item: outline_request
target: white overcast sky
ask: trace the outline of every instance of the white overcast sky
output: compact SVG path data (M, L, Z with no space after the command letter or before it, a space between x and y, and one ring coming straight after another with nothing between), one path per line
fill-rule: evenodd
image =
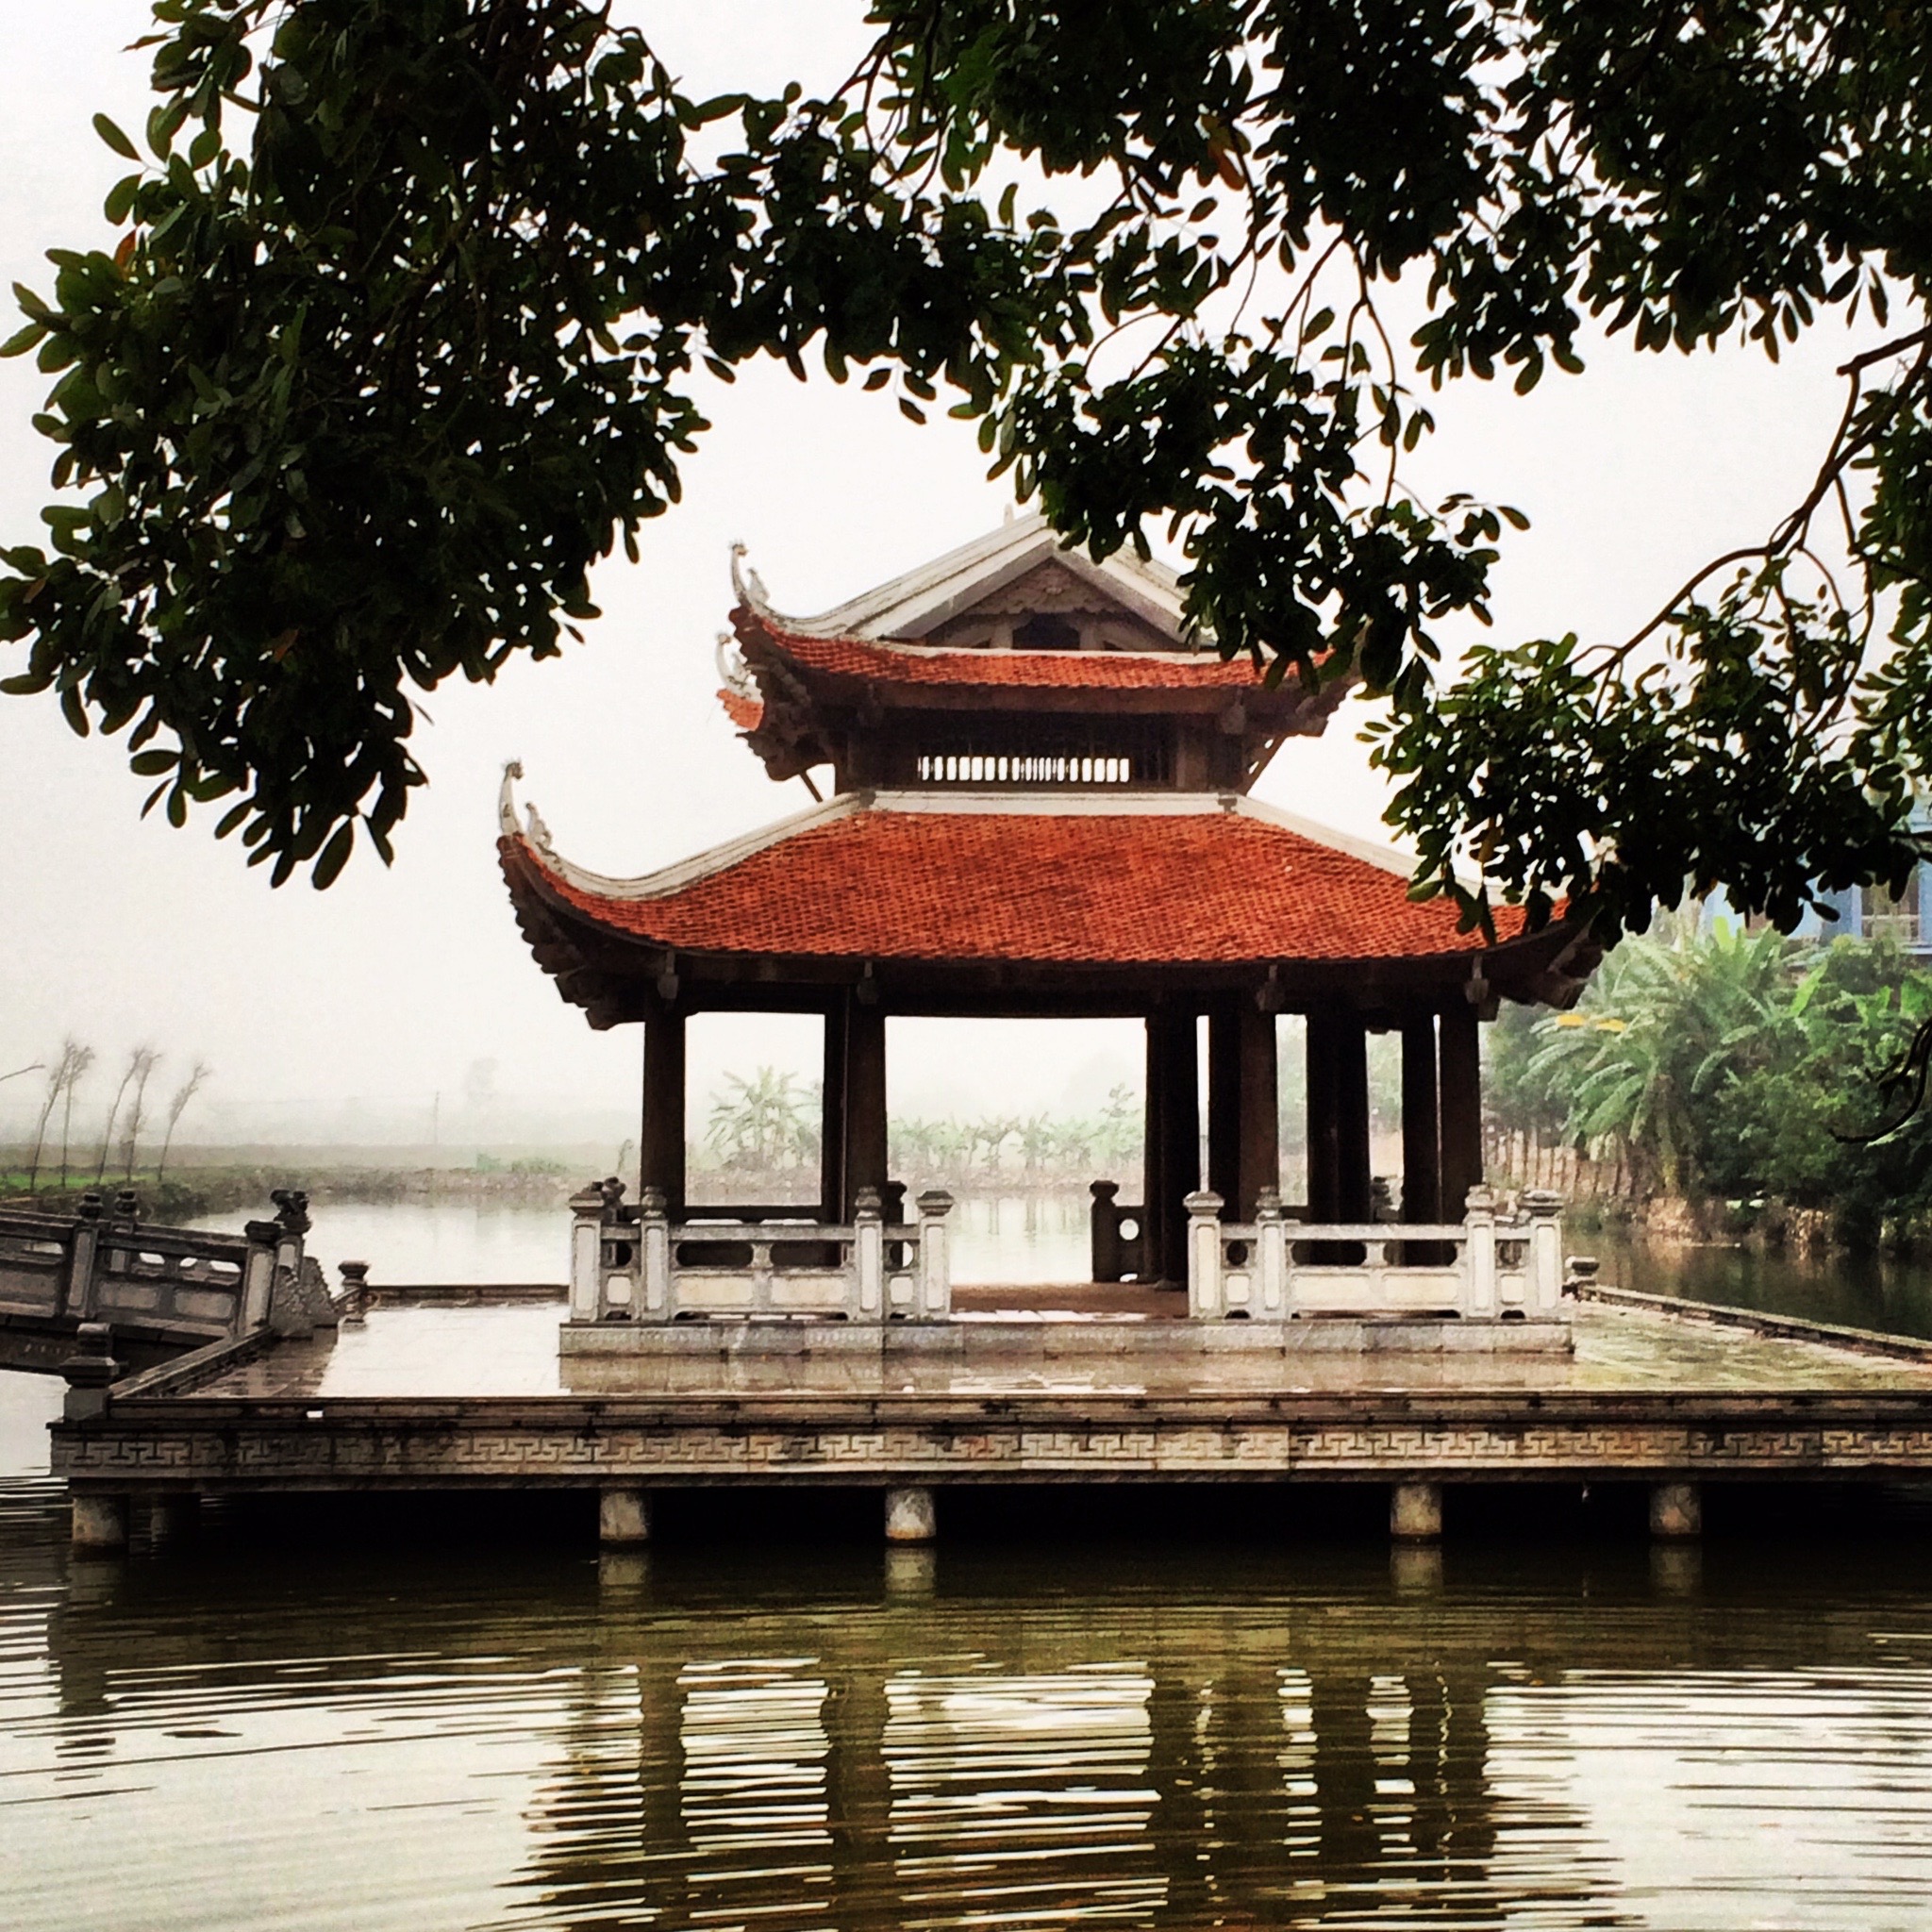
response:
M685 502L643 532L641 562L607 565L595 585L605 616L562 661L512 665L491 690L457 685L428 696L419 752L431 776L399 832L392 872L360 860L325 895L297 881L275 892L200 820L182 832L136 818L142 792L117 742L74 739L49 699L0 701L0 1075L78 1034L110 1060L149 1041L177 1072L199 1054L218 1070L204 1126L241 1125L259 1102L321 1121L353 1099L390 1114L458 1096L477 1061L491 1060L500 1091L622 1114L637 1091L636 1034L592 1035L527 957L495 871L493 808L502 762L517 757L561 851L606 873L640 873L808 803L801 786L773 787L714 705L713 641L728 610L727 545L741 538L780 607L817 611L993 525L1007 505L960 425L908 425L888 400L761 368L704 399L716 425L685 470ZM1460 488L1523 507L1534 529L1510 541L1498 577L1498 636L1616 636L1635 626L1705 557L1760 536L1802 492L1838 414L1846 338L1834 328L1772 368L1754 353L1667 359L1605 347L1582 378L1549 377L1529 400L1470 383L1434 404L1441 430L1412 474L1427 491ZM0 249L8 280L47 286L46 247L102 242L101 197L123 168L90 128L98 108L136 128L147 110L146 57L124 51L148 23L143 0L0 0L8 63L0 141ZM862 0L658 0L627 8L694 92L836 79L862 43ZM1120 1029L897 1028L895 1106L1051 1105L1088 1094L1131 1058ZM1374 831L1381 800L1345 710L1324 744L1290 744L1261 786L1262 794L1341 827ZM0 364L0 540L38 541L51 452L27 421L47 384L28 361ZM693 1083L702 1091L724 1065L808 1057L798 1028L711 1024L695 1043ZM28 1102L31 1077L0 1086L0 1133ZM0 646L0 674L22 654Z

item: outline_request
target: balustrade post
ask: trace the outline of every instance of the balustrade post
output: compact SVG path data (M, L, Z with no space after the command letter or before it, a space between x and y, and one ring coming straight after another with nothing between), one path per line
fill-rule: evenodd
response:
M1091 1214L1091 1265L1094 1282L1118 1282L1124 1274L1119 1225L1121 1215L1117 1201L1119 1183L1109 1180L1095 1180L1089 1185L1092 1200Z
M97 1255L103 1209L102 1196L92 1189L83 1193L70 1235L64 1309L68 1315L82 1321L92 1320L95 1308Z
M305 1304L300 1288L307 1233L312 1224L307 1211L308 1195L301 1190L275 1190L270 1196L276 1209L275 1260L269 1319L278 1334L303 1339L313 1334L316 1321Z
M250 1333L264 1326L269 1319L275 1283L276 1261L276 1243L282 1232L277 1222L248 1221L242 1229L249 1244L243 1268L239 1333Z
M369 1262L359 1260L344 1260L338 1264L342 1282L340 1304L341 1325L346 1326L363 1326L366 1319Z
M1531 1306L1539 1316L1553 1317L1559 1309L1563 1270L1560 1217L1564 1203L1563 1196L1552 1191L1538 1190L1525 1191L1522 1203L1531 1221L1529 1251Z
M1464 1222L1467 1236L1464 1253L1464 1291L1467 1304L1465 1312L1472 1317L1493 1317L1497 1311L1495 1195L1487 1186L1477 1185L1467 1190Z
M881 1192L875 1187L859 1188L855 1197L854 1255L858 1320L877 1322L885 1318L884 1233Z
M916 1203L919 1218L919 1318L929 1320L948 1320L951 1314L949 1233L948 1217L955 1202L951 1194L941 1189L921 1192Z
M1278 1188L1263 1187L1257 1193L1256 1266L1262 1311L1270 1319L1286 1319L1289 1302L1289 1246Z
M1183 1202L1188 1213L1188 1286L1190 1317L1199 1320L1218 1320L1225 1315L1221 1216L1223 1197L1208 1190L1189 1193Z
M601 1187L594 1182L574 1193L569 1202L573 1216L570 1254L570 1319L575 1322L592 1322L601 1312L601 1234L605 1202Z
M653 1186L641 1191L639 1233L643 1313L646 1319L667 1321L675 1314L671 1230L666 1193Z

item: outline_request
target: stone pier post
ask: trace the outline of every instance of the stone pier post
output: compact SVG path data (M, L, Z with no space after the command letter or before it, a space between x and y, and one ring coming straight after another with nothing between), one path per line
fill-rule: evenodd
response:
M921 1544L935 1541L937 1533L936 1511L933 1491L926 1487L904 1487L888 1490L885 1496L885 1533L888 1542L901 1544Z
M599 1501L599 1541L608 1546L632 1546L646 1543L650 1536L649 1497L643 1489L632 1487L609 1487L601 1491Z
M1393 1484L1391 1494L1390 1520L1391 1534L1399 1542L1426 1542L1441 1539L1442 1525L1441 1484L1430 1481L1406 1481Z
M1664 1541L1679 1541L1698 1538L1702 1529L1701 1491L1697 1484L1674 1481L1655 1483L1650 1491L1649 1519L1652 1537Z
M71 1541L75 1550L92 1552L121 1552L127 1544L128 1500L125 1494L84 1491L74 1491L71 1503Z

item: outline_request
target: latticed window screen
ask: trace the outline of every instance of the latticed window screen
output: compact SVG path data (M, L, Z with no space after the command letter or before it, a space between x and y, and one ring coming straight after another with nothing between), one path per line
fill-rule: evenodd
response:
M915 767L918 783L939 786L1082 787L1164 784L1171 779L1173 764L1169 736L1157 727L1124 732L1117 724L1104 733L1000 734L1001 742L989 743L984 726L971 734L924 741L917 753Z

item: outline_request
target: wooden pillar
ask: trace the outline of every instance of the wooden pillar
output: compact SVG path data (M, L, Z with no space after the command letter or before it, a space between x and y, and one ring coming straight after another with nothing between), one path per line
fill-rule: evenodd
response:
M1312 1224L1334 1223L1340 1219L1340 1125L1334 1034L1328 1010L1317 1008L1307 1012L1305 1024L1307 1188L1307 1217Z
M842 995L829 1008L824 1017L821 1134L821 1217L825 1223L838 1224L845 1217L846 1096L846 1012Z
M1478 1020L1474 1007L1458 999L1442 1010L1440 1023L1440 1074L1441 1210L1445 1222L1461 1221L1467 1191L1483 1181L1483 1162Z
M642 1117L641 1138L641 1186L662 1191L672 1219L682 1217L686 1203L686 1030L684 1014L673 1008L653 1011L645 1022Z
M1200 1189L1200 1125L1197 1015L1185 1008L1163 1011L1157 1016L1156 1025L1163 1065L1160 1124L1161 1214L1158 1278L1172 1285L1184 1285L1187 1279L1188 1195Z
M1373 1186L1365 1024L1359 1015L1351 1012L1336 1016L1337 1094L1339 1117L1341 1219L1347 1223L1367 1223L1373 1212Z
M1222 1197L1228 1219L1253 1218L1243 1183L1244 1089L1244 1032L1241 1003L1221 1000L1208 1012L1208 1188Z
M1435 1015L1424 1012L1407 1016L1402 1023L1402 1091L1403 1182L1401 1214L1406 1223L1425 1224L1439 1222L1441 1212L1441 1127L1439 1114L1438 1057Z
M1141 1195L1141 1264L1139 1276L1143 1282L1159 1279L1164 1245L1164 1128L1167 1065L1162 1049L1163 1039L1159 1018L1151 1012L1144 1021L1145 1062L1143 1115L1143 1167Z
M1145 1277L1174 1285L1185 1284L1188 1215L1183 1202L1200 1184L1197 1019L1193 1012L1163 1008L1148 1017L1146 1148L1144 1186Z
M1310 1221L1346 1224L1366 1222L1372 1210L1365 1024L1359 1015L1338 1005L1311 1009L1307 1021L1309 1189Z
M1280 1187L1277 1045L1276 1016L1244 998L1235 1015L1238 1044L1238 1148L1237 1187L1231 1198L1238 1202L1239 1218L1245 1223L1256 1218L1260 1191Z
M855 996L846 1006L845 1158L843 1220L852 1220L858 1192L869 1188L883 1193L888 1178L887 1090L885 1015L879 1005L860 1003Z

